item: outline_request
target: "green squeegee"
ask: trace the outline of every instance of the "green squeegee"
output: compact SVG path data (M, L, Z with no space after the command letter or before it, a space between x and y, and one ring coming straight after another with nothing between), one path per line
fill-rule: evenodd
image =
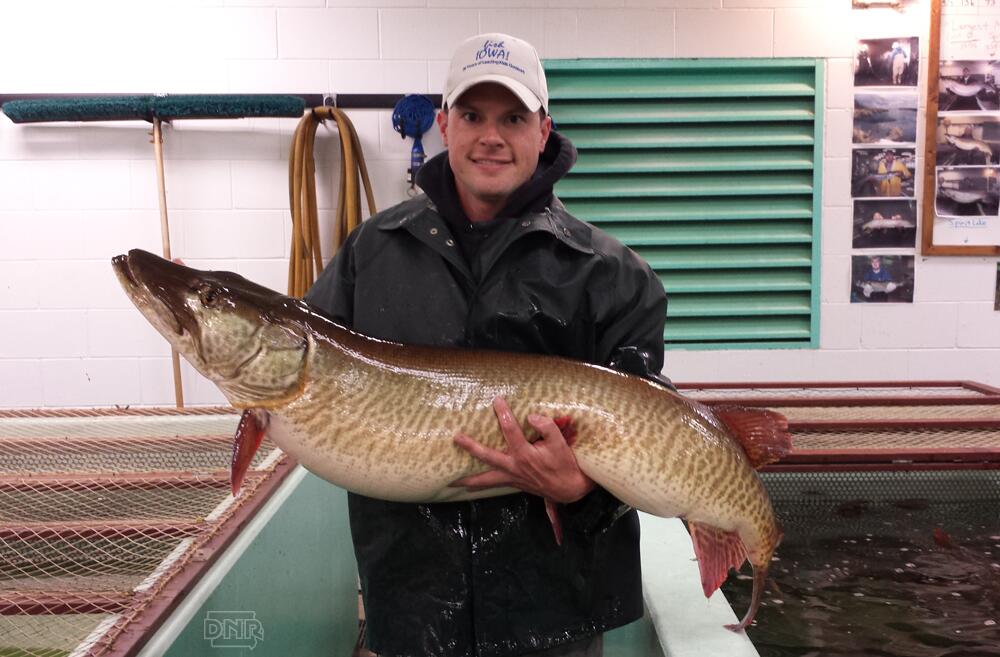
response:
M97 121L144 120L152 122L156 118L167 121L175 119L267 117L301 117L306 105L299 96L268 95L126 95L122 96L93 96L22 100L12 100L2 105L3 112L15 123L55 122L60 121Z
M179 119L234 118L259 117L301 117L305 109L305 102L301 97L282 95L114 95L12 100L2 104L2 111L15 123L33 123L37 122L147 120L153 124L153 140L157 174L163 255L167 260L171 258L164 175L161 122ZM183 395L179 359L176 350L172 350L172 360L176 405L183 408Z

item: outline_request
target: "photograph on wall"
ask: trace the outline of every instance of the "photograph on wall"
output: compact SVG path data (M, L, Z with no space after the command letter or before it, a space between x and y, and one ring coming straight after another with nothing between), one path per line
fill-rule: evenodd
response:
M1000 311L1000 263L998 263L997 268L997 274L995 286L995 304L994 308L996 311Z
M937 79L925 92L930 128L926 136L927 158L922 160L922 182L929 200L921 206L921 225L930 229L920 234L923 253L931 255L982 255L1000 252L1000 193L997 188L1000 171L1000 0L948 0L941 5L940 21L932 20L929 40L940 44L939 57L926 63L934 69L928 77Z
M918 81L919 57L918 37L902 37L891 39L865 39L858 42L857 51L854 64L854 86L916 86Z
M1000 175L1000 167L939 167L936 172L935 212L940 217L980 217L984 218L991 217L996 221L1000 212L1000 185L997 180Z
M936 162L937 166L978 165L983 166L1000 163L1000 113L990 114L976 113L974 114L951 114L938 117L936 136Z
M857 144L903 144L916 142L917 107L917 91L890 91L860 91L855 93L854 104L853 142Z
M859 249L870 248L914 248L916 244L917 212L916 200L855 200L854 205L852 246Z
M914 197L914 172L916 168L916 153L914 148L857 148L852 151L852 198L875 197Z
M876 255L852 256L852 278L851 303L860 303L912 302L914 287L914 256L906 255Z
M1000 72L1000 61L973 61L964 60L960 61L942 61L939 70L939 112L958 111L997 111L1000 107L998 100L997 76Z

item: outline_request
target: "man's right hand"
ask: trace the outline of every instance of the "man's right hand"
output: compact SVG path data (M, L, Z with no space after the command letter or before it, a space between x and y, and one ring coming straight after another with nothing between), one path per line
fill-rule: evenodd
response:
M507 402L498 396L492 404L507 445L506 451L492 449L461 433L455 436L455 443L494 469L455 481L451 485L478 490L497 487L513 487L555 502L568 503L577 501L593 490L597 484L581 471L572 450L562 430L551 417L530 414L527 419L540 436L535 442L528 442Z

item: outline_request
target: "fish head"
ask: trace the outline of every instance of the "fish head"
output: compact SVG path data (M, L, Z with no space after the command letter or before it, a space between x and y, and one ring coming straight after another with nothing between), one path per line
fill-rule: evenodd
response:
M196 370L216 384L236 408L267 408L290 401L300 394L304 383L305 364L312 343L307 326L300 318L307 310L304 303L254 283L233 272L197 270L138 249L133 249L128 254L113 257L113 267L119 281L129 298L145 317Z

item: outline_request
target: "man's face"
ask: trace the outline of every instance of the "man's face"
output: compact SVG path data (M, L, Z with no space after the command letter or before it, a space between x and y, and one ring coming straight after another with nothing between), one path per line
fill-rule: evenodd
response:
M454 175L459 196L467 212L472 208L492 208L494 213L501 209L512 192L532 176L551 130L551 119L528 110L513 93L501 85L485 83L477 85L464 93L447 113L439 113L438 122ZM484 218L470 215L470 219Z

